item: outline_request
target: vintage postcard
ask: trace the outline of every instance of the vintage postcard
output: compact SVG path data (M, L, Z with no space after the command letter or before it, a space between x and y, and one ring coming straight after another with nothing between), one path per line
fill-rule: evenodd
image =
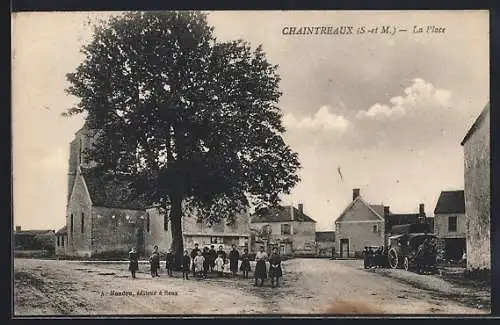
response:
M489 11L156 11L152 12L21 12L12 14L12 94L14 211L13 220L13 316L150 315L154 316L239 315L488 315L491 311L490 184Z

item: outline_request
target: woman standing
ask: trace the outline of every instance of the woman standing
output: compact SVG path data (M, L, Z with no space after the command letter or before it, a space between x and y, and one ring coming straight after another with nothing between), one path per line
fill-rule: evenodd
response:
M269 275L271 279L271 283L273 288L274 288L274 280L276 280L276 286L279 286L279 278L282 277L281 260L281 258L278 252L278 249L275 247L269 259L270 263L270 266Z
M260 286L263 286L265 280L267 276L266 263L268 256L266 252L264 250L264 246L262 246L261 245L259 253L258 251L255 258L256 262L256 263L254 275L255 279L255 284L253 285L257 286L258 284L258 279L262 280L261 281Z
M131 272L132 278L136 278L136 272L138 269L138 255L134 247L132 247L128 254L129 262L129 271Z

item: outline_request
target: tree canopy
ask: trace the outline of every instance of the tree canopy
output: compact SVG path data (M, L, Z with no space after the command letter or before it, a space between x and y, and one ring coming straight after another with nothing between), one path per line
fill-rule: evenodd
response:
M180 205L201 215L209 224L224 218L231 220L235 213L252 205L258 208L277 204L281 193L288 194L300 179L297 174L300 165L297 154L283 141L284 129L278 104L280 96L278 66L269 64L261 45L254 49L245 41L218 42L214 35L214 29L207 24L206 15L200 12L135 12L117 16L96 25L92 41L82 49L85 59L74 72L66 75L70 84L66 92L81 99L76 107L70 108L64 115L86 113L88 127L99 131L97 142L88 153L97 164L97 169L104 174L126 174L133 177L133 188L152 204L158 204L171 211L170 218L180 218L182 213Z

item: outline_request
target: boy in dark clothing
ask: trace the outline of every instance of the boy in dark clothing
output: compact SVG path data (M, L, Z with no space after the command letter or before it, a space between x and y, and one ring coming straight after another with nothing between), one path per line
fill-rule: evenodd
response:
M222 257L225 263L227 256L227 255L225 251L223 250L223 246L221 245L220 244L219 249L217 252L217 255L222 255Z
M236 276L238 269L238 263L240 255L236 248L236 245L232 245L232 249L229 254L228 258L229 258L230 265L230 269L232 273L233 276Z
M169 276L172 277L173 275L172 269L174 265L174 253L173 255L171 248L166 255L166 269Z
M190 266L191 262L191 258L189 255L187 250L185 250L182 260L182 269L183 279L189 280L187 279L189 279L188 275L189 275Z
M208 247L204 247L202 255L204 257L203 268L203 277L206 277L208 273L210 265L210 255Z
M195 243L195 247L191 252L191 258L194 262L195 257L198 256L198 251L200 251L200 250L197 243ZM194 277L195 275L195 266L193 262L191 268L193 275Z
M210 272L214 272L215 260L217 257L217 251L216 253L214 245L211 245L209 252L209 262Z
M242 261L240 268L241 271L243 271L243 276L246 278L248 278L248 273L251 269L250 264L250 260L247 247L244 249L244 253L241 257Z

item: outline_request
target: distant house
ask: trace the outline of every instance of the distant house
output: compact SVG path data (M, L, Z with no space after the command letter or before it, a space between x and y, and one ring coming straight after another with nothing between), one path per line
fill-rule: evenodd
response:
M335 232L333 231L324 231L322 232L316 232L316 237L315 235L316 243L316 255L322 257L333 257L335 254Z
M389 206L384 207L385 230L386 244L388 237L394 234L394 229L404 225L417 224L428 224L427 228L431 233L433 230L433 223L434 219L426 216L424 203L420 203L418 209L418 213L392 213ZM424 229L423 227L417 227L420 229Z
M22 230L20 226L16 226L14 233L14 252L37 252L41 255L53 255L55 252L55 234L54 230Z
M303 204L299 204L297 208L290 206L282 206L266 209L258 214L254 214L251 219L251 228L258 230L266 226L270 226L272 244L280 247L281 253L287 255L291 254L296 255L307 255L312 256L316 254L315 241L316 243L316 233L315 229L316 225L316 221L303 212ZM257 250L253 246L251 250Z
M489 101L479 116L466 134L461 144L464 149L464 186L466 225L467 267L468 271L485 270L491 270L490 220L490 120L490 105Z
M438 199L434 212L434 232L439 239L439 247L444 249L444 259L459 261L466 250L466 227L464 190L456 190L454 191L442 191Z
M339 216L335 221L336 229L335 241L336 240L337 255L341 257L349 257L360 256L365 246L380 246L384 244L385 225L384 212L384 205L375 205L367 203L360 195L360 189L353 189L353 197L351 202Z

